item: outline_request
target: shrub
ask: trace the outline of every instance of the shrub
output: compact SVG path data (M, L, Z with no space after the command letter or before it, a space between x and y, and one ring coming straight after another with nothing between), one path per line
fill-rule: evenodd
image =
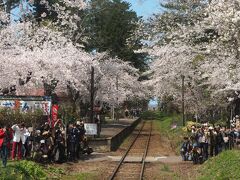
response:
M26 122L24 123L28 126L33 126L38 122L40 122L43 118L42 111L40 110L38 110L34 112L30 112L24 113L17 110L7 109L0 109L0 124L8 124L10 125L22 122Z
M0 179L5 180L15 180L22 179L20 180L38 179L43 179L41 180L47 179L47 174L42 166L41 166L34 162L30 161L23 160L15 163L11 163L11 161L8 165L7 168L1 169L0 173L1 173Z
M42 167L36 163L35 162L23 160L24 161L21 161L15 165L16 169L16 171L17 171L23 175L27 178L34 179L46 179L47 177L47 176L43 168L44 167Z

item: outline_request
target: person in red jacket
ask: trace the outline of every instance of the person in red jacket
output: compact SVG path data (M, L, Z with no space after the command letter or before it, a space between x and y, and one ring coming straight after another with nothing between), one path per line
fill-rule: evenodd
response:
M3 167L6 167L7 163L8 154L10 149L10 141L12 140L13 136L9 126L5 126L1 127L0 125L0 149L2 160Z

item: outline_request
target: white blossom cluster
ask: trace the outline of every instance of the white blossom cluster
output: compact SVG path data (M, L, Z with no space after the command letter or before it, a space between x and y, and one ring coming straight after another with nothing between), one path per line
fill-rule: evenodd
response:
M142 85L138 80L139 76L138 70L134 68L127 63L117 58L111 58L105 53L98 53L95 56L86 52L68 38L65 31L58 31L52 26L40 26L30 21L26 22L7 23L6 25L0 27L0 56L1 60L0 69L0 89L8 88L12 86L16 86L16 95L27 95L35 89L43 89L44 83L49 83L53 80L58 80L56 91L60 92L67 92L67 87L70 87L80 92L80 97L85 100L89 99L90 89L91 70L94 66L95 74L95 100L105 102L111 105L124 102L127 98L136 97L145 98L148 91ZM72 1L66 0L65 3L74 8L85 8L84 1ZM63 16L59 17L63 23L67 21L73 27L75 23L68 20L74 18L68 13L67 16ZM30 74L30 81L26 83L21 83ZM0 10L0 15L5 13L4 10ZM59 7L59 12L62 10ZM48 3L46 1L42 3Z
M176 102L180 104L182 85L181 77L185 76L185 89L186 105L190 112L204 111L211 106L217 104L227 104L227 97L236 91L240 91L240 73L238 72L240 67L240 18L240 0L211 0L198 10L199 18L192 16L189 24L185 23L174 25L174 20L170 24L168 33L163 33L157 18L153 23L155 35L159 29L159 34L169 41L153 46L148 52L154 57L154 61L151 66L152 79L149 83L154 86L155 95L161 98L165 96L172 96Z

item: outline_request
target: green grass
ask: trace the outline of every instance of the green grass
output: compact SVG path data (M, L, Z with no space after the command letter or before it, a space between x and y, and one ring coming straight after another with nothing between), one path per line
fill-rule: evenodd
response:
M147 111L145 112L141 115L141 117L142 119L147 120L154 120L152 119L157 120L162 120L162 119L165 115L163 112L159 111Z
M60 179L64 172L62 169L48 166L49 167L45 167L39 164L32 161L22 160L20 161L9 161L6 168L0 168L0 180L35 180L56 179Z
M159 164L158 173L152 175L154 176L150 178L156 180L162 179L180 180L178 179L180 179L180 176L172 170L170 166L166 164L161 164L163 163ZM160 177L162 178L159 178Z
M55 167L52 165L43 166L39 164L32 161L23 160L21 161L9 161L6 168L0 168L0 180L42 180L65 179L87 180L91 180L96 179L97 176L93 173L87 173L69 174L67 175L63 169Z
M154 120L154 125L159 131L161 135L167 137L173 150L178 154L179 154L180 143L181 145L183 138L183 137L188 135L187 132L184 132L181 125L182 124L181 115L177 114L167 114L163 112L159 111L147 111L142 114L142 119L150 120ZM176 123L177 127L178 128L172 129L172 125Z
M97 175L93 173L81 173L79 174L64 176L60 179L67 180L74 180L72 179L77 180L92 180L97 179Z
M163 168L162 166L161 171L172 172L170 169L170 168L167 164L163 164Z
M9 162L6 168L1 168L0 171L0 175L1 173L0 179L9 180L22 179L20 180L35 179L47 179L47 174L45 170L39 165L38 164L31 161L30 161L22 160L24 161L13 162Z
M234 150L230 151L225 151L215 157L210 159L203 164L199 169L199 175L197 179L200 180L210 180L208 179L215 180L227 180L234 179L232 180L239 179L240 179L239 163L240 161L240 151Z

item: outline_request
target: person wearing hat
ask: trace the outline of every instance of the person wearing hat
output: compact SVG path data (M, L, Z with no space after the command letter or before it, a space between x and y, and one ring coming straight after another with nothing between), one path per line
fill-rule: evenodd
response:
M49 159L48 153L49 155L49 149L47 144L45 140L46 139L43 139L41 140L40 141L39 153L40 157L39 159L41 163L44 163L48 161L49 160L48 157Z

